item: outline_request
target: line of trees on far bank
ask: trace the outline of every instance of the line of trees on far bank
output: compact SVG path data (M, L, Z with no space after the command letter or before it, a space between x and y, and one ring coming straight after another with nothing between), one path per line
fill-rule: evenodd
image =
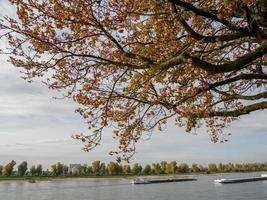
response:
M215 173L245 172L266 171L267 169L267 163L249 163L235 164L231 163L225 164L221 163L217 164L213 163L208 164L206 167L195 163L190 166L186 163L179 163L179 164L175 161L168 162L164 161L157 163L147 164L143 166L137 163L130 165L122 165L115 162L111 162L107 164L100 161L94 161L91 165L85 164L75 164L70 167L60 162L53 164L50 169L44 170L41 164L35 165L29 167L27 162L25 161L18 164L13 160L4 166L0 165L0 176L4 177L17 176L23 177L26 176L90 176L103 176L126 175L170 175L179 174L200 173L204 174ZM16 171L15 168L16 164L17 166Z

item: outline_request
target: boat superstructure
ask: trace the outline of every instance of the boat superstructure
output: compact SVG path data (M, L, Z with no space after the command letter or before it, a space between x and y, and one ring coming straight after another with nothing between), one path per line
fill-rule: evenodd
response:
M137 178L139 179L135 179L130 182L133 184L149 184L150 183L149 180L141 178Z

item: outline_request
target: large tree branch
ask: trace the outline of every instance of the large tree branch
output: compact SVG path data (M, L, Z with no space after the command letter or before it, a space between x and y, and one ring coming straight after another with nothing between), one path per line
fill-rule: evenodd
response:
M213 90L217 87L225 85L231 83L241 80L247 80L258 79L262 79L267 80L267 74L241 74L234 77L213 83L209 85L205 88L200 88L192 95L186 96L183 98L176 104L172 106L170 106L168 107L174 108L183 103L203 93L208 91Z
M188 53L184 53L181 55L173 57L166 61L158 64L150 65L141 67L140 65L139 69L143 68L144 69L148 67L155 67L161 69L167 69L178 65L184 63L187 59L191 59L192 62L195 66L200 68L210 73L211 74L224 73L233 71L237 71L246 67L246 65L251 63L257 59L267 54L267 41L265 41L256 50L248 53L238 58L234 61L231 61L227 63L219 65L212 64L197 57L193 56Z
M124 48L114 36L112 36L112 34L107 30L106 29L102 23L95 17L94 12L92 9L91 13L92 11L92 16L100 29L101 29L108 39L113 42L120 51L124 53L124 55L128 57L129 58L136 59L140 59L145 62L149 63L153 63L152 62L150 59L140 55L135 54L131 52L126 51Z
M190 26L188 24L184 19L181 19L179 20L182 25L185 29L190 35L192 37L197 40L201 40L207 42L207 43L224 42L234 40L241 38L245 36L249 36L248 32L247 34L243 32L239 32L228 34L223 35L207 36L202 35L198 33Z
M267 80L267 74L241 74L239 75L238 75L234 77L228 79L222 80L224 81L219 81L209 85L210 86L206 89L210 89L208 90L215 88L219 86L221 86L231 83L241 80L247 80L258 79Z
M222 73L234 71L237 71L246 67L246 65L265 55L267 52L267 41L264 41L261 45L260 47L259 47L254 51L248 53L238 58L234 61L231 61L227 63L219 65L215 65L208 62L200 59L200 58L189 55L191 54L185 53L184 56L191 59L193 64L198 67L212 74Z
M202 16L215 21L219 22L227 27L231 28L229 29L240 31L246 33L250 31L246 28L237 27L232 24L227 20L223 18L220 18L216 15L212 13L202 9L196 7L190 3L185 2L180 0L169 0L169 2L173 3L175 5L183 8L187 10L191 11L197 15Z
M71 51L63 49L62 47L58 46L58 45L62 43L54 43L50 41L48 40L50 39L43 39L31 33L24 30L19 29L19 27L16 28L18 29L1 24L1 27L26 37L32 40L35 40L43 44L49 45L52 49L53 48L58 51L58 53L68 54L59 59L60 60L62 60L63 57L65 58L70 57L77 57L92 58L96 60L97 61L102 61L101 65L102 64L104 65L108 64L115 65L121 67L125 67L129 69L143 69L147 68L147 64L145 65L140 65L140 66L128 63L125 63L117 61L110 60L110 59L91 54L75 53ZM127 52L125 52L127 57L135 58L139 57L135 55ZM144 61L145 59L147 63L151 62L147 59L145 58L142 58ZM66 43L66 42L67 41L63 42Z
M266 18L267 14L267 1L265 0L258 0L258 6L259 14L260 18L258 19L258 23L262 26L266 28L267 28L267 16Z
M218 111L207 113L200 117L201 118L208 118L217 116L218 117L238 117L242 115L248 114L254 111L259 110L263 110L267 108L267 102L259 102L261 103L257 103L245 106L241 108L235 110L229 111Z
M236 94L232 94L222 91L216 89L212 89L216 92L226 97L226 99L224 99L224 101L229 100L235 99L250 100L257 100L263 98L267 98L267 92L263 92L253 95L249 95L251 96Z

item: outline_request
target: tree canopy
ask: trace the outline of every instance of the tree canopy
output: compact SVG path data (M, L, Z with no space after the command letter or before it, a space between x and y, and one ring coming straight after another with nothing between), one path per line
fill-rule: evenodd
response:
M234 120L249 113L267 108L266 74L267 32L267 0L130 0L38 0L9 0L17 9L17 18L5 17L0 22L1 39L7 38L9 44L10 62L24 72L24 78L30 80L35 77L42 77L50 89L63 90L65 96L71 97L81 106L77 110L87 122L93 134L73 136L85 142L84 150L89 151L100 143L104 127L114 127L114 137L119 140L118 151L112 153L120 153L118 159L129 159L135 151L135 144L145 133L164 128L169 119L174 118L177 126L182 126L189 132L200 126L207 126L213 142L224 141L222 130Z
M28 167L27 168L28 165L26 161L21 162L18 166L18 175L20 176L24 176L26 174Z
M51 166L50 170L48 169L45 171L40 170L40 174L37 170L42 168L42 165L38 164L37 166L34 165L30 167L30 171L21 173L21 169L26 167L19 167L26 164L26 160L18 166L18 171L10 171L9 175L5 174L1 174L1 169L2 165L0 165L0 179L8 180L7 176L10 177L10 180L18 178L21 180L29 180L30 177L39 177L40 181L43 178L56 177L61 176L61 178L68 177L99 177L130 176L157 175L167 175L184 174L197 173L201 174L220 173L243 172L248 172L267 171L267 163L218 163L220 164L211 163L206 166L205 167L196 163L192 164L191 167L186 163L178 163L174 161L169 162L165 161L154 163L152 165L148 164L143 165L136 163L131 166L127 164L126 165L122 165L117 162L104 163L100 161L93 161L91 165L85 164L76 164L72 170L68 170L68 166L62 163L58 162L52 165ZM15 161L11 161L7 166L11 163L15 164ZM95 166L96 171L92 170ZM26 179L22 179L23 176ZM60 166L59 168L55 166Z
M3 173L1 173L5 176L11 176L13 172L14 167L16 164L17 163L13 160L9 162L9 163L5 165L3 169Z

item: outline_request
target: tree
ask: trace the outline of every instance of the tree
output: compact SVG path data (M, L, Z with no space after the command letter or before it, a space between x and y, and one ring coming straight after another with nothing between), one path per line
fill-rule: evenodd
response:
M118 151L111 153L121 153L118 158L127 160L135 153L135 144L141 137L143 132L151 131L156 128L162 130L169 119L174 118L178 126L182 126L189 132L200 126L208 126L212 141L227 141L226 134L221 130L240 117L255 111L267 108L266 75L267 49L267 0L225 1L162 0L140 1L120 0L79 1L9 0L17 9L17 17L3 19L0 23L0 35L8 40L10 52L10 62L24 71L24 78L30 80L35 77L43 77L49 88L65 91L67 96L71 96L81 107L76 111L84 117L92 131L90 135L73 135L85 143L84 150L89 151L100 143L103 129L110 126L114 127L114 136L119 140Z
M167 162L165 161L161 161L160 164L162 171L162 173L166 173L167 166Z
M124 175L128 175L131 174L131 169L130 165L124 165L122 171Z
M225 171L228 172L233 172L235 167L234 168L234 164L232 163L227 163L229 164L225 164L225 169L226 167Z
M0 177L3 173L3 167L4 166L0 165Z
M192 167L192 171L195 173L201 172L200 171L200 167L199 169L198 164L194 163L193 162L191 169Z
M166 173L171 174L175 174L178 168L177 166L177 162L175 161L171 161L173 162L168 163L166 167Z
M94 161L92 164L92 171L94 175L99 175L100 173L100 166L101 162L99 161Z
M69 167L67 165L63 165L63 173L64 175L68 175Z
M109 175L118 175L119 173L119 167L118 163L112 162L110 162L107 166L107 171Z
M148 164L146 165L145 166L142 171L143 174L146 175L150 175L152 171L151 168L152 167Z
M135 163L132 168L132 173L135 175L140 175L142 171L142 166L137 163Z
M24 176L25 175L28 168L27 167L27 163L28 162L24 161L18 165L18 175L20 176Z
M208 163L208 168L209 172L213 173L217 173L218 171L217 165L214 163L210 163L209 165Z
M207 174L208 169L205 167L201 165L198 166L200 170L200 172L204 173L205 171Z
M13 172L14 167L16 164L16 163L13 159L11 162L6 165L5 166L3 170L3 175L6 176L11 176Z
M94 161L92 164L92 171L94 175L104 175L106 170L105 163L103 163L99 161Z
M51 173L48 169L44 171L43 170L43 175L46 176L50 176L51 174Z
M43 173L42 165L40 164L38 164L36 168L36 174L37 176L41 176Z
M152 172L155 174L162 174L163 172L160 164L158 163L152 163Z
M35 176L36 174L36 166L35 165L31 166L31 167L29 171L29 172L31 176Z
M81 165L82 164L78 164L75 169L74 174L74 175L83 176L88 175L88 168L87 164Z
M88 175L92 175L93 173L92 166L88 166L87 172L88 170Z
M75 168L74 172L72 173L77 176L81 176L83 173L83 168L81 164L78 164Z
M63 164L59 162L57 162L57 163L51 166L51 170L52 168L51 172L53 176L59 176L63 174Z
M219 163L217 169L218 167L218 171L221 172L225 172L225 165L221 163Z
M189 172L189 167L187 163L180 163L178 169L180 173L185 173Z
M105 163L101 163L100 168L100 169L99 173L100 171L99 175L105 175L106 173L106 167ZM120 170L119 167L118 170Z

